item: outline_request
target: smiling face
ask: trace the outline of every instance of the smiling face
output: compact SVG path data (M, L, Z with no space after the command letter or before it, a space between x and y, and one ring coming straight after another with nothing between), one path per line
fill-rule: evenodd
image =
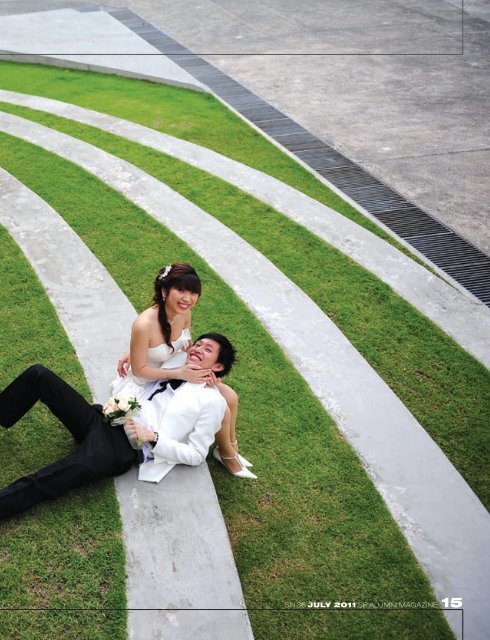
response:
M168 319L172 319L177 315L182 315L186 313L198 302L199 294L183 288L171 287L165 298L165 307Z
M203 369L211 369L214 371L222 371L225 366L217 361L220 354L220 344L214 340L207 338L203 338L199 340L189 349L187 357L187 364L194 364L198 365Z

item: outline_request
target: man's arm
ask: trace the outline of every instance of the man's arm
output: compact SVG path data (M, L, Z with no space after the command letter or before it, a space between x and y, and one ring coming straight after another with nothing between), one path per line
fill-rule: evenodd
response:
M226 409L226 401L220 396L206 403L203 407L191 433L188 438L188 443L183 443L160 433L157 442L154 447L153 452L155 456L155 463L159 462L159 458L171 463L180 463L195 466L201 464L206 457L210 446L214 440L215 434L219 429Z

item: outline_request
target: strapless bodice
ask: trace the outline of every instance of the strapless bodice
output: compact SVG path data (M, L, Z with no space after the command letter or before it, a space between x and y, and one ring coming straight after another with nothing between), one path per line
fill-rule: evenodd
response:
M178 362L183 364L181 354L186 351L191 341L191 335L189 329L184 329L179 337L171 343L174 350L167 344L163 343L154 347L149 347L148 349L147 366L154 368L177 368L182 365L176 363Z
M173 349L165 343L152 347L148 347L147 366L153 368L175 369L184 365L187 357L186 350L190 345L191 341L191 335L189 329L184 329L179 337L172 344ZM112 396L123 395L129 397L135 397L143 401L146 397L147 391L151 386L152 381L148 379L134 376L130 368L127 375L123 378L118 376L111 384Z

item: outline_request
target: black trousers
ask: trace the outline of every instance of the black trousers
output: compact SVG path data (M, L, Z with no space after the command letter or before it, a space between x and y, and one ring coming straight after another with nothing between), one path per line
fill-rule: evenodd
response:
M91 405L74 389L55 374L41 365L33 365L26 370L0 394L0 425L10 429L40 399L71 433L78 444L77 450L70 455L27 476L20 478L0 491L0 518L5 518L33 507L37 503L63 495L71 489L104 477L115 476L125 472L136 462L136 455L129 443L122 427L113 427L104 421L100 405Z

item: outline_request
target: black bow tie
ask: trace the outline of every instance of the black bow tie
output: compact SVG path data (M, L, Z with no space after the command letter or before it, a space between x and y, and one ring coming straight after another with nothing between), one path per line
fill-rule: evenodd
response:
M158 394L164 392L169 384L175 390L182 384L186 381L183 380L173 379L171 380L165 380L160 383L160 387L154 391L148 399L150 401Z

